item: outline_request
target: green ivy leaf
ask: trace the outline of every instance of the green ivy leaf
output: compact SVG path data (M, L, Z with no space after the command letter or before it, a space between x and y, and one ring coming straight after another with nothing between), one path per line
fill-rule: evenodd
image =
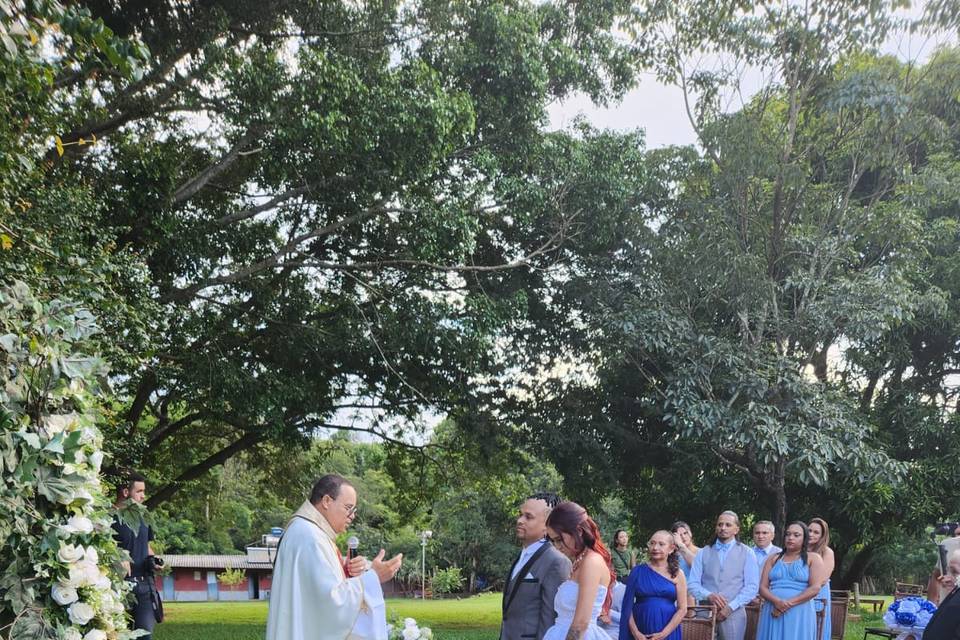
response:
M41 448L41 444L40 439L38 434L30 432L24 431L20 431L16 433L16 434L33 449L38 450Z
M73 484L60 477L56 476L50 468L46 467L41 467L36 474L37 489L38 493L42 495L52 502L65 502L73 496Z

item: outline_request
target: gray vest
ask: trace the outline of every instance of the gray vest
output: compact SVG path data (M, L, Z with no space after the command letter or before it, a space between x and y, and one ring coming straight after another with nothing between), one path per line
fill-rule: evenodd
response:
M754 562L753 551L740 542L736 542L727 553L723 565L721 566L718 552L711 546L705 548L701 551L703 570L701 583L704 588L712 593L718 593L722 595L729 601L736 597L743 588L745 562L749 561Z

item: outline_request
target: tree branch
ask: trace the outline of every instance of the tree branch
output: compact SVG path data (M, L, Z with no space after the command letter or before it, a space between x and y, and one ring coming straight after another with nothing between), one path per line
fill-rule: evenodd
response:
M201 462L186 469L176 478L167 484L159 488L146 502L147 507L154 508L171 498L175 493L181 489L183 484L198 478L215 467L221 465L233 456L254 446L266 439L266 434L259 431L252 431L247 433L239 439Z
M151 431L147 436L147 442L151 447L156 446L164 440L183 428L191 424L202 417L202 413L198 411L189 414L171 423L162 423Z
M299 246L305 242L337 231L351 224L363 221L375 216L399 210L391 207L375 207L360 212L339 221L300 235L294 238L281 247L274 255L232 273L203 280L188 287L173 289L162 298L166 302L182 302L190 299L197 293L212 286L235 283L265 270L270 269L280 264L284 256L296 252Z
M189 199L209 183L213 179L225 171L239 158L246 147L253 141L260 137L263 131L263 127L259 125L252 125L237 142L220 160L206 168L184 184L177 188L172 197L173 204L179 204Z

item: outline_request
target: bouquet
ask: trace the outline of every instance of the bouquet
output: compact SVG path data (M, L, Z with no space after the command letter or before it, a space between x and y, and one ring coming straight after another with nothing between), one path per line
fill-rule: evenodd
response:
M912 636L918 639L922 638L923 632L937 607L927 599L917 596L910 596L899 600L895 600L889 607L883 618L885 625L892 630L900 633L899 640Z
M419 627L415 619L409 617L388 626L389 640L432 640L433 634L429 627Z

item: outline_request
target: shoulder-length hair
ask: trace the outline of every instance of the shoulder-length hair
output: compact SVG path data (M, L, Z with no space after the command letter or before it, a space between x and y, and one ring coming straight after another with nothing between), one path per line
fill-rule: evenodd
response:
M822 535L816 546L808 550L820 554L824 549L828 547L830 542L829 529L827 522L823 519L819 517L812 518L807 526L816 523L822 528Z

